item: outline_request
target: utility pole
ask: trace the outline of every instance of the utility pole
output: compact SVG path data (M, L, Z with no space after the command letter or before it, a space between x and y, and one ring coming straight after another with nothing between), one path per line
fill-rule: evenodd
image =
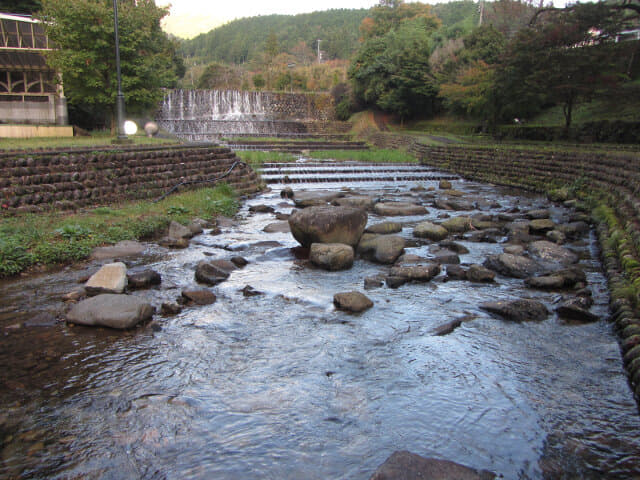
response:
M117 0L113 0L114 20L115 49L116 57L117 90L116 106L117 128L117 140L122 141L127 141L127 136L124 130L125 106L124 97L121 86L121 71L120 60L119 43L118 20Z
M317 57L318 63L321 63L321 56L320 45L321 41L319 38L317 41Z
M479 21L478 26L482 26L483 19L484 5L484 0L480 0L480 4L479 6L480 10L479 15ZM542 3L543 0L541 0Z

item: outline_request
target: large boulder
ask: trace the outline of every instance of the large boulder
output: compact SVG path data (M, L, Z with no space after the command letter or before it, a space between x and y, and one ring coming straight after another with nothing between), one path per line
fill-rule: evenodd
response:
M442 226L433 223L428 221L424 221L416 225L413 231L413 236L420 238L426 238L431 240L438 241L442 240L447 237L449 233L447 229Z
M505 276L517 278L526 278L540 272L540 267L537 262L527 257L520 255L516 255L504 253L503 254L493 255L489 255L482 265L496 272Z
M320 206L318 207L310 207L293 213L288 220L292 235L303 247L309 247L314 243L341 243L355 247L359 242L367 222L367 214L364 210L350 207Z
M355 291L339 293L334 295L333 302L338 309L354 313L359 313L373 307L373 302L362 293Z
M309 259L315 265L329 271L345 270L352 267L354 260L354 249L349 245L337 243L326 244L320 243L315 243L311 245Z
M357 249L358 254L370 260L384 264L393 264L403 252L405 247L405 239L396 235L384 235L364 234L359 243Z
M374 209L375 213L381 216L405 216L422 215L428 213L427 209L423 206L417 204L405 202L383 202L375 204Z
M154 312L154 308L147 302L143 299L138 297L119 294L102 294L80 302L74 306L67 315L67 321L77 324L92 326L102 326L119 329L126 329L131 328L141 322L150 319Z
M533 242L528 245L528 251L532 256L545 262L556 263L563 265L568 265L576 263L579 261L578 255L566 248L555 243L544 240Z
M121 262L118 262L105 265L88 279L85 285L85 290L88 295L95 295L108 293L115 294L119 294L123 293L127 286L127 268L125 264Z
M370 480L485 480L491 480L495 478L495 474L485 470L478 470L455 463L451 461L429 458L425 458L407 451L396 451L378 468L370 478Z
M481 308L509 320L516 321L528 321L543 320L548 317L549 312L545 305L536 300L530 299L520 299L512 301L502 301L485 303L480 305Z

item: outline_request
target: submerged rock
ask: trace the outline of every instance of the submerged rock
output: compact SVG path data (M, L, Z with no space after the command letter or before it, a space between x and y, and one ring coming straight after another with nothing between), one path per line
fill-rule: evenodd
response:
M405 451L396 451L378 468L370 478L370 480L491 480L495 478L495 474L485 470L478 470L455 463L451 461L427 458Z
M337 243L312 243L310 250L309 260L315 265L326 270L334 271L350 269L353 265L354 259L354 249L349 245Z
M350 312L359 313L372 307L373 303L370 299L360 292L354 291L349 292L339 293L334 295L333 302L336 308Z
M548 317L549 312L545 305L536 300L530 299L519 299L512 301L502 301L485 303L480 305L481 309L497 314L506 319L516 321L530 321L543 320Z
M341 243L355 247L359 242L367 222L367 213L363 210L351 207L321 206L323 207L311 207L293 213L289 219L292 236L304 247L309 247L313 243Z
M121 262L117 262L105 265L88 279L85 285L85 290L88 295L95 295L107 293L118 294L123 293L127 285L127 268L125 264Z
M466 275L468 280L472 282L483 283L489 283L494 281L496 273L493 271L480 265L474 264L468 268Z
M578 321L584 323L589 323L598 321L599 317L589 311L589 302L582 298L578 297L566 301L556 308L556 311L560 317L571 320Z
M102 326L119 329L126 329L131 328L143 321L150 319L154 312L154 308L142 298L119 294L102 294L97 296L84 300L73 306L67 316L67 321L72 323L90 326Z
M531 288L544 289L556 289L569 288L575 286L576 284L586 282L586 275L579 267L572 267L544 275L529 278L525 280L525 284Z

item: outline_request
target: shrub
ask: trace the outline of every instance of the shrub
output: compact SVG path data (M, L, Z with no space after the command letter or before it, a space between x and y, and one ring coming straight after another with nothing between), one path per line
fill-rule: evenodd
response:
M10 237L0 238L0 277L14 275L22 271L33 263L33 257L17 238Z

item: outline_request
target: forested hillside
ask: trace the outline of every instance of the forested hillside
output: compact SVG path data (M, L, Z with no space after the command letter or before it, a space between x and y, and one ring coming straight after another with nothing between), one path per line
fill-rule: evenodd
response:
M203 63L214 62L234 63L238 64L255 59L264 52L266 42L270 34L276 34L279 51L290 52L297 48L301 49L305 48L315 52L317 48L317 40L321 39L321 47L325 59L348 59L358 47L358 28L369 11L365 9L354 10L338 9L326 11L295 15L271 15L239 19L189 40L183 42L181 51L185 57L198 57Z

